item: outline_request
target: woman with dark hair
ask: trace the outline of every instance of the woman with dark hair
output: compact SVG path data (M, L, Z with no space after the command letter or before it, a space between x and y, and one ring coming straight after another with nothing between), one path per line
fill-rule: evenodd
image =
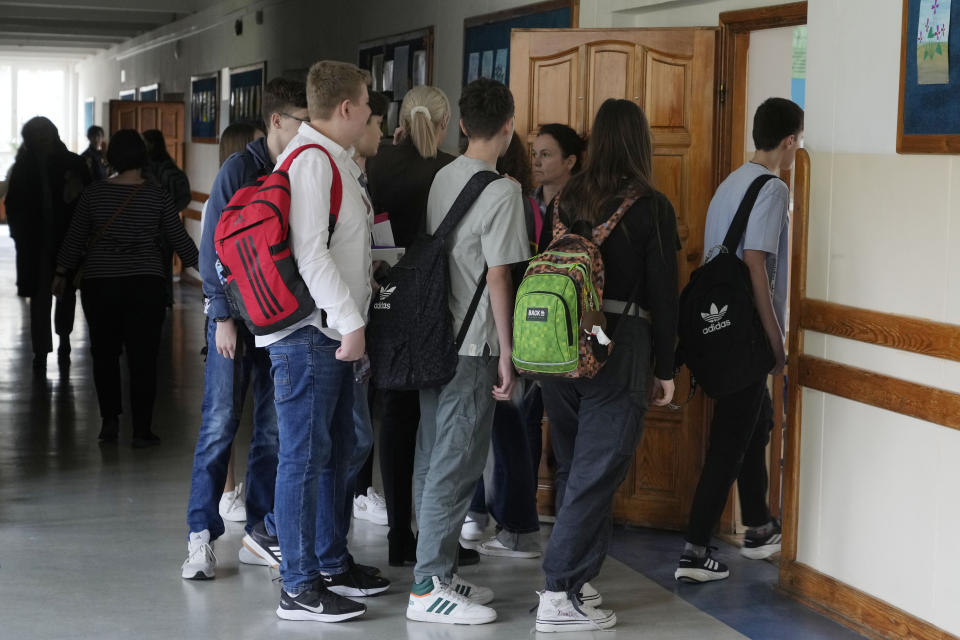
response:
M47 356L53 349L50 314L53 300L50 288L57 256L82 190L91 180L83 159L67 150L59 138L57 127L45 117L35 117L26 122L22 129L23 142L18 151L15 164L11 173L5 202L11 235L15 240L18 296L30 298L31 340L34 354L33 369L37 375L45 375ZM71 348L69 338L74 322L76 299L73 290L66 290L58 297L54 317L55 330L59 337L58 360L62 367L69 366Z
M603 302L608 334L616 345L605 365L595 377L571 380L546 379L541 382L556 462L556 495L557 517L543 563L547 586L541 596L536 625L538 631L590 630L615 626L616 615L598 608L599 593L584 603L583 586L598 575L610 543L613 496L622 482L638 445L648 402L664 407L673 397L674 349L677 319L677 224L673 206L653 185L651 131L644 113L633 101L609 99L601 105L593 125L585 168L568 181L559 197L558 212L552 202L545 228L552 228L551 216L556 214L571 232L587 236L618 213L623 216L600 247L606 277ZM651 390L647 377L652 359L655 378Z
M585 142L575 130L566 125L553 123L542 125L532 145L533 173L534 180L539 185L534 195L544 213L547 206L566 184L570 177L580 171Z
M108 147L107 159L118 175L93 184L84 191L58 257L54 290L58 294L66 288L66 275L79 269L82 306L89 328L95 383L102 420L101 442L117 441L122 403L119 357L126 350L129 372L134 447L145 447L160 443L151 428L156 385L156 363L165 312L163 242L173 246L186 266L197 266L197 248L186 232L167 191L143 179L142 171L147 161L146 148L140 135L134 130L121 130L114 134Z

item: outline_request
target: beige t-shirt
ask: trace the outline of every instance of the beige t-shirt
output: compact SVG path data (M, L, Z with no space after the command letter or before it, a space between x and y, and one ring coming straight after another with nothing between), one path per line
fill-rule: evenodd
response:
M454 334L459 332L483 272L484 262L489 267L513 264L527 260L530 256L523 211L521 187L511 179L499 179L488 185L464 218L448 239L450 288L449 305L454 318ZM439 226L457 197L472 176L479 171L497 171L494 167L481 160L460 156L437 173L429 193L426 224L428 233L434 233ZM489 290L485 289L458 355L479 357L487 347L489 355L499 355L499 343L489 295Z

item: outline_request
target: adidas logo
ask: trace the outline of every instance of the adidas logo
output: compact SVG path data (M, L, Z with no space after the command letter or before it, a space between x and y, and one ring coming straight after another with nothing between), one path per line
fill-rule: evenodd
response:
M379 295L379 301L373 304L373 310L391 310L391 303L385 302L396 290L396 285L388 285L381 288Z
M719 311L715 303L711 303L709 313L700 313L703 320L709 323L716 323L722 319L728 310L728 305L726 305L721 309Z
M728 305L724 305L722 309L718 309L715 303L711 303L709 313L701 313L701 317L708 325L702 331L703 335L707 335L727 328L732 324L730 320L723 320L724 317L728 310Z
M380 290L379 295L379 300L385 300L391 296L396 290L396 285L387 285Z

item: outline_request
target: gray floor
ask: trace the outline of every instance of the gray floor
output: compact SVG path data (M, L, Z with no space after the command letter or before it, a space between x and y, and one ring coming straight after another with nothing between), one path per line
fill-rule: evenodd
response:
M0 243L0 356L0 548L0 638L252 638L281 637L470 639L479 638L528 638L533 632L535 590L543 584L538 561L488 559L463 571L465 578L495 589L500 620L495 624L471 628L407 622L403 615L411 572L386 566L386 529L360 521L353 530L351 548L358 561L380 565L395 585L385 596L368 600L368 613L357 621L336 625L280 621L275 615L279 587L268 569L238 565L237 554L242 528L236 525L215 546L219 561L216 581L202 583L183 581L178 573L185 554L185 507L202 390L200 296L192 286L178 287L177 303L167 324L162 351L155 429L164 442L152 451L129 448L129 423L123 423L120 445L100 446L96 441L99 424L81 313L75 330L73 367L62 376L52 355L46 380L31 379L27 304L15 297L12 243L3 232ZM621 621L614 631L597 637L676 639L745 637L622 563L610 558L596 584ZM564 638L594 637L589 634L564 634Z

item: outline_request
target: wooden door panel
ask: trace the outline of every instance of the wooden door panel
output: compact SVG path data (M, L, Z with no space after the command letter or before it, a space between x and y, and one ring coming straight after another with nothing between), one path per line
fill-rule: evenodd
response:
M140 127L141 131L145 131L158 129L158 109L154 106L144 105L140 107Z
M684 247L677 253L680 284L685 284L700 261L704 223L713 188L714 61L716 46L716 29L691 29L567 30L513 30L511 46L511 86L517 105L517 130L529 140L547 122L565 122L585 135L600 104L607 98L631 99L644 109L650 123L654 146L653 171L656 188L667 196L677 213L679 234ZM684 528L705 453L708 409L700 396L675 413L654 407L646 413L644 434L625 479L614 500L614 518L641 525L678 529ZM549 459L541 465L539 505L548 513L553 501ZM682 401L690 380L685 375L677 380L677 398Z
M688 112L690 81L691 75L689 61L683 61L654 52L646 52L645 97L643 107L652 129L687 128L686 116Z
M584 130L589 133L596 114L603 102L609 98L634 100L636 96L635 64L637 55L636 46L633 42L603 42L586 45L588 65L587 109Z
M578 49L551 56L530 60L534 85L534 90L530 106L529 128L520 134L531 141L543 124L554 123L562 123L577 129L580 123L577 95L580 71L580 57ZM556 96L562 96L566 99L556 100Z

